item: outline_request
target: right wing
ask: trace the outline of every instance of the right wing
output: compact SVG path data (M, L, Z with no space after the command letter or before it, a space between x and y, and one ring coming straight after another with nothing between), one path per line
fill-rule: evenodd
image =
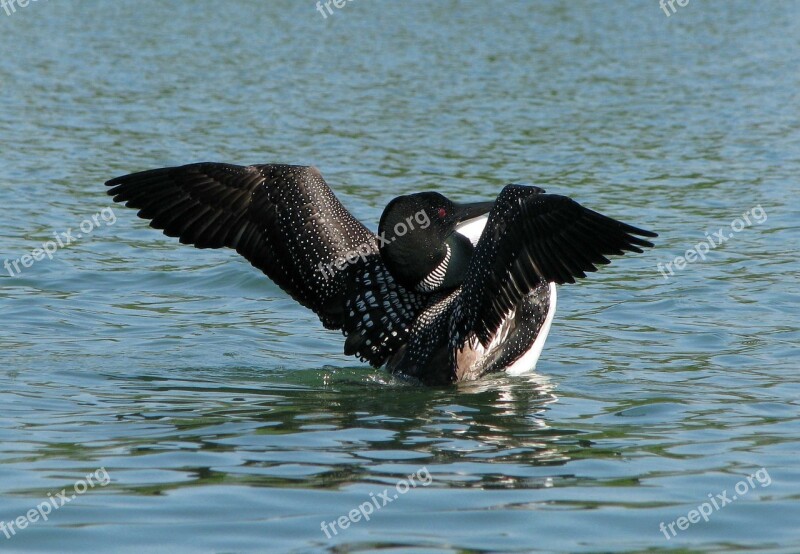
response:
M655 233L634 227L587 209L568 197L544 193L542 188L507 184L498 196L470 262L467 275L451 321L451 347L459 350L474 332L483 346L487 346L509 312L529 293L542 283L573 283L601 265L610 263L606 255L623 255L626 251L642 253L642 247L652 247L653 243L638 237L657 237Z

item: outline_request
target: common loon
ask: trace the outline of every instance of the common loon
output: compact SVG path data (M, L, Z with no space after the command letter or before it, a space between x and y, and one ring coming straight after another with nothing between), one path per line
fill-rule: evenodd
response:
M300 303L314 311L327 329L340 329L346 337L344 351L368 363L434 385L475 379L492 372L522 373L535 368L556 310L556 284L572 283L609 261L607 257L654 246L642 237L657 237L655 233L628 225L587 209L568 197L549 194L539 187L508 184L493 202L458 204L435 192L423 192L396 197L384 209L376 236L342 206L316 168L275 164L243 166L215 163L200 163L134 173L107 181L114 200L134 209L155 228L198 248L232 247Z

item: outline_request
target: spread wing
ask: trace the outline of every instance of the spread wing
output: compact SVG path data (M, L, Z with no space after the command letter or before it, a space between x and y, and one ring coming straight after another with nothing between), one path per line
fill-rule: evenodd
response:
M137 215L150 221L151 226L198 248L233 248L299 302L315 312L327 328L341 328L343 324L346 288L344 272L337 268L346 267L354 253L377 253L376 236L350 214L334 195L316 168L285 165L257 165L248 167L215 163L199 163L183 166L151 170L115 178L107 182L115 201L140 210Z
M452 346L459 349L473 332L486 347L504 319L520 300L542 282L571 283L596 270L597 266L610 263L606 255L623 255L626 251L642 253L642 247L653 247L652 243L639 237L657 237L655 233L628 225L583 207L568 197L543 193L543 189L508 184L498 197L471 260L451 323Z
M347 337L344 349L345 354L354 355L376 367L382 367L391 356L407 343L418 316L429 302L429 295L407 289L395 281L379 254L375 253L367 256L346 270L346 284L347 288L343 332Z

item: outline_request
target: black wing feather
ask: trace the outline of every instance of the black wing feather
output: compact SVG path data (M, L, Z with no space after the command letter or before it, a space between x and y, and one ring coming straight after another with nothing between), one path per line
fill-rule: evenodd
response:
M312 167L281 165L242 166L214 163L200 163L183 166L151 170L115 178L107 182L115 201L139 210L138 215L151 221L151 226L198 248L234 248L300 303L314 311L328 328L342 328L346 289L343 273L338 272L328 275L319 270L319 263L330 264L367 244L367 250L378 252L374 235L348 212L337 199L316 169Z
M538 188L508 184L499 195L470 263L458 303L454 309L451 325L452 346L460 349L473 332L486 347L508 313L539 284L550 282L558 284L571 283L597 270L597 266L610 263L606 255L623 255L626 251L641 253L641 248L652 247L652 243L640 237L657 237L655 233L631 226L588 209L567 197L549 194Z
M363 259L361 263L355 264L346 269L346 280L348 288L345 310L345 322L343 330L347 338L345 344L345 354L354 355L376 367L382 367L391 356L407 343L412 329L419 314L427 304L429 295L407 289L398 283L391 274L379 254L371 254Z

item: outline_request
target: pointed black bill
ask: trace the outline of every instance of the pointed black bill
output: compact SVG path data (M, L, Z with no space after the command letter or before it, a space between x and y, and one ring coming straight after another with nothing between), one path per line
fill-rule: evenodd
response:
M489 213L494 205L494 201L487 202L465 203L462 204L454 203L454 217L457 224Z

